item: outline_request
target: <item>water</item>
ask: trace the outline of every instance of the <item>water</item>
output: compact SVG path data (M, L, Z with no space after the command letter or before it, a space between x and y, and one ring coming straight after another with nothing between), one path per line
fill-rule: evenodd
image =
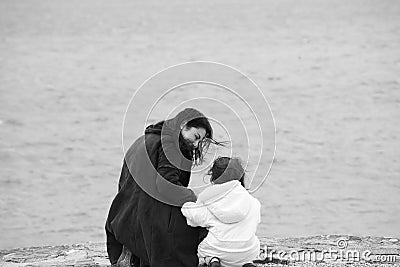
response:
M68 243L104 240L103 227L110 203L117 190L117 182L123 155L121 136L122 120L128 101L136 88L151 75L165 67L188 60L212 60L232 65L249 75L261 88L269 101L275 117L277 130L277 147L275 163L265 183L255 194L262 202L262 222L258 235L279 236L302 236L322 234L345 234L399 237L400 211L399 205L400 185L399 142L400 104L400 36L400 4L395 1L336 1L322 2L309 0L300 2L282 1L220 2L204 1L188 5L180 1L157 3L121 1L91 1L1 1L0 9L0 248ZM200 110L230 126L233 135L240 136L240 131L236 132L232 115L215 106L205 104ZM248 90L248 97L256 98L255 91ZM268 160L260 165L265 169L269 164ZM255 165L250 161L250 171ZM157 95L157 90L148 95Z

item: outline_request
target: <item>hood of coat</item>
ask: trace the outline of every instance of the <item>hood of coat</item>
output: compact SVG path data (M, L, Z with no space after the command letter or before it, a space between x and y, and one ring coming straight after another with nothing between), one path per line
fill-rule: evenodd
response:
M227 224L240 222L246 217L251 207L250 196L246 189L242 186L238 180L234 180L222 184L218 184L211 186L207 188L198 196L198 200L207 206L211 213L222 222Z
M161 135L162 128L164 124L164 121L161 121L155 124L152 124L146 127L145 132L145 134L156 134Z
M181 111L173 118L150 125L145 129L145 134L157 134L161 136L161 142L162 148L166 156L171 163L176 167L181 170L185 171L190 172L193 163L192 158L188 155L183 155L180 149L179 144L181 129L184 124L193 119L200 117L205 117L204 114L197 110L192 108L186 108Z
M191 120L200 117L205 117L204 114L197 110L192 108L186 108L180 112L173 118L150 125L145 129L145 134L150 134L148 133L163 135L173 137L177 137L173 139L176 143L178 140L179 134L181 130L182 125Z

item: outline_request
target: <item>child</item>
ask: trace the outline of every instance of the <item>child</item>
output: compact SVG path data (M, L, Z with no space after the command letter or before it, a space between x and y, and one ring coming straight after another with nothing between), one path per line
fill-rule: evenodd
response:
M258 257L260 249L260 244L259 239L255 235L257 227L260 222L260 202L249 194L245 188L244 183L244 170L237 158L219 157L208 172L211 176L210 180L212 185L199 194L197 202L185 202L182 208L182 213L186 217L188 225L195 227L199 226L206 227L209 231L208 235L199 245L198 250L198 254L200 262L204 266L217 267L221 266L228 267L255 266L251 262Z

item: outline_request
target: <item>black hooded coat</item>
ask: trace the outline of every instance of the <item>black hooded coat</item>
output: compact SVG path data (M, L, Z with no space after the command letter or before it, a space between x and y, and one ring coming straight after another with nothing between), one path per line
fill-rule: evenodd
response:
M188 201L196 201L196 195L187 187L190 180L190 170L192 161L182 155L179 150L178 138L182 124L196 117L204 117L203 114L193 109L185 109L174 118L147 127L144 135L138 138L126 153L119 181L119 190L111 205L106 223L107 250L111 264L116 263L124 246L140 259L140 266L163 267L198 267L197 247L201 240L199 234L204 235L204 228L187 226L186 219L181 212L181 206Z

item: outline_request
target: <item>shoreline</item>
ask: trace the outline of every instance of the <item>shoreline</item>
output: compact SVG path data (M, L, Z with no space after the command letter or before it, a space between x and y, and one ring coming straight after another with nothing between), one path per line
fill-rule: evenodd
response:
M260 237L261 245L260 256L260 260L254 262L258 266L381 266L400 266L400 241L398 238L382 237L361 237L345 235L322 235L320 236L315 236L295 238L282 238ZM87 242L87 243L67 245L18 248L6 250L0 250L0 267L13 266L109 266L105 244L104 242L97 243Z

